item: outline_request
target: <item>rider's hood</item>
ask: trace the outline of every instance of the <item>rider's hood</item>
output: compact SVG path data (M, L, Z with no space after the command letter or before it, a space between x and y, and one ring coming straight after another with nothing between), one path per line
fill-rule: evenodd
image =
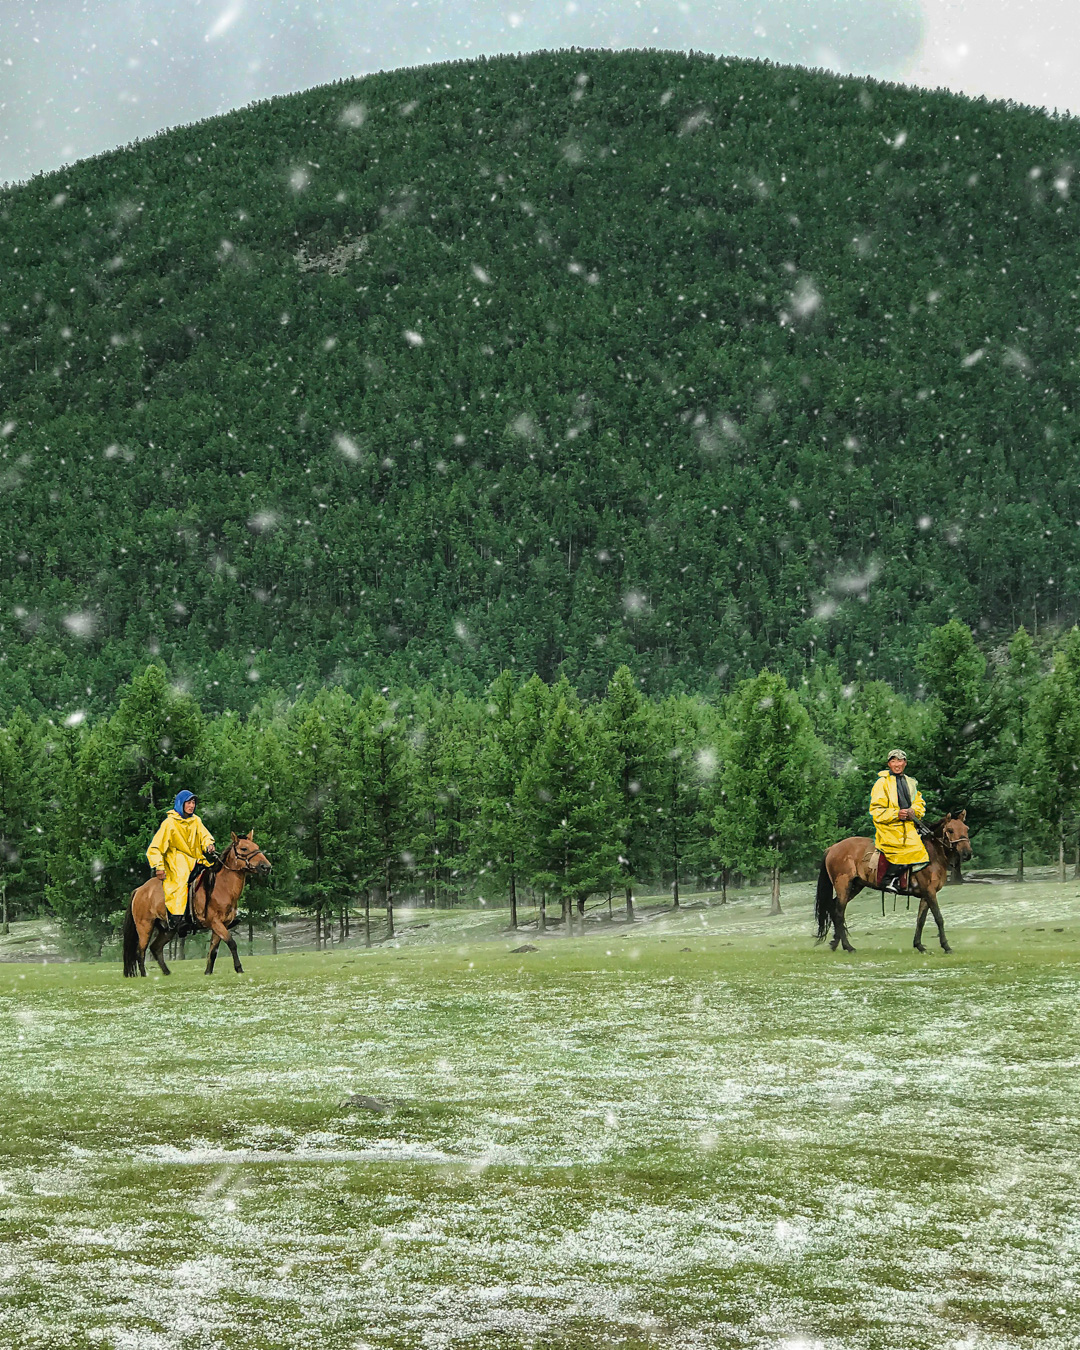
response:
M183 808L187 801L195 801L195 794L188 790L180 790L174 799L173 806L173 810L182 817L184 816Z

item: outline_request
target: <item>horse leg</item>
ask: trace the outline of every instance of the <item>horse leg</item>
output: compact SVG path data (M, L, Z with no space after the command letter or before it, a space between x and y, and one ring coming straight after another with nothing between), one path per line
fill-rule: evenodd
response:
M834 935L830 942L830 950L835 952L840 944L841 934L843 923L841 908L838 902L834 907L833 921Z
M153 937L148 946L149 953L157 962L163 974L168 975L172 973L163 958L163 949L170 936L165 930L159 928L158 932Z
M836 900L833 913L834 931L835 935L830 944L830 949L835 951L840 944L847 953L855 951L848 938L845 917L846 907L852 897L861 888L855 878L843 878L836 884Z
M940 945L944 953L950 953L952 950L946 938L943 920L939 905L935 895L928 900L929 907L937 925Z
M842 903L837 904L837 935L845 952L852 953L856 950L849 940L845 917L847 904L851 897L850 893Z
M229 949L233 958L234 969L235 973L243 973L243 968L240 961L236 943L228 929L223 925L219 919L215 918L209 922L213 933L205 973L212 975L219 945L223 940Z
M926 916L931 904L929 897L923 895L920 900L913 944L915 950L925 954L926 950L922 942L922 934Z
M227 945L230 950L233 960L235 973L244 973L239 957L237 944L230 931L227 940Z
M210 975L213 973L214 965L216 961L218 947L220 943L221 939L216 930L212 935L209 947L206 967L203 974Z
M146 977L145 955L154 933L154 920L151 915L137 924L138 942L138 950L137 957L140 976Z

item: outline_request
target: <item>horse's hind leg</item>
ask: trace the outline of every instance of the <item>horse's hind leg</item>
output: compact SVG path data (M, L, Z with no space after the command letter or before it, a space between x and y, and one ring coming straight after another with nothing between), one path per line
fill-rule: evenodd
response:
M833 913L833 925L834 935L830 942L830 950L835 952L840 944L841 936L844 926L842 915L843 911L838 897L834 902Z
M939 905L935 896L928 901L929 906L937 925L939 940L943 952L950 953L952 950L946 938L943 920Z
M172 973L163 958L163 949L170 936L165 930L159 929L148 946L149 952L157 962L163 974L168 975Z
M145 955L152 938L154 930L154 921L151 917L146 923L137 923L138 941L138 947L137 958L140 977L146 977Z
M834 927L835 935L830 944L831 950L835 951L838 945L842 945L845 952L854 952L855 950L849 939L845 919L846 907L853 894L859 889L852 882L843 887L843 895L838 891L834 909Z

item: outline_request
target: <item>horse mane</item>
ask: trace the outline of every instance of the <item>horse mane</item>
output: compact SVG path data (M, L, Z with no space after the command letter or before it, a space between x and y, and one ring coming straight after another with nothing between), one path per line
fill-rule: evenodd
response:
M944 826L949 819L955 819L959 820L962 813L957 811L952 811L947 813L938 820L932 823L928 827L935 837L943 837ZM960 823L964 823L961 819Z

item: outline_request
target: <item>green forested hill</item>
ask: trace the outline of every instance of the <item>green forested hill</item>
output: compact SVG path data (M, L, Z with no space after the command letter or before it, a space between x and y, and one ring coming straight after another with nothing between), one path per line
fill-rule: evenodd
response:
M1080 124L1019 109L761 64L657 53L564 52L396 72L276 100L134 146L0 193L0 607L0 705L104 704L138 661L158 651L208 707L242 704L268 684L441 678L472 687L510 664L548 676L560 665L589 693L624 660L658 693L682 685L714 690L768 661L790 670L825 652L843 668L913 684L910 658L927 627L957 615L987 635L1075 620L1078 610L1076 400L1080 323L1077 188Z

